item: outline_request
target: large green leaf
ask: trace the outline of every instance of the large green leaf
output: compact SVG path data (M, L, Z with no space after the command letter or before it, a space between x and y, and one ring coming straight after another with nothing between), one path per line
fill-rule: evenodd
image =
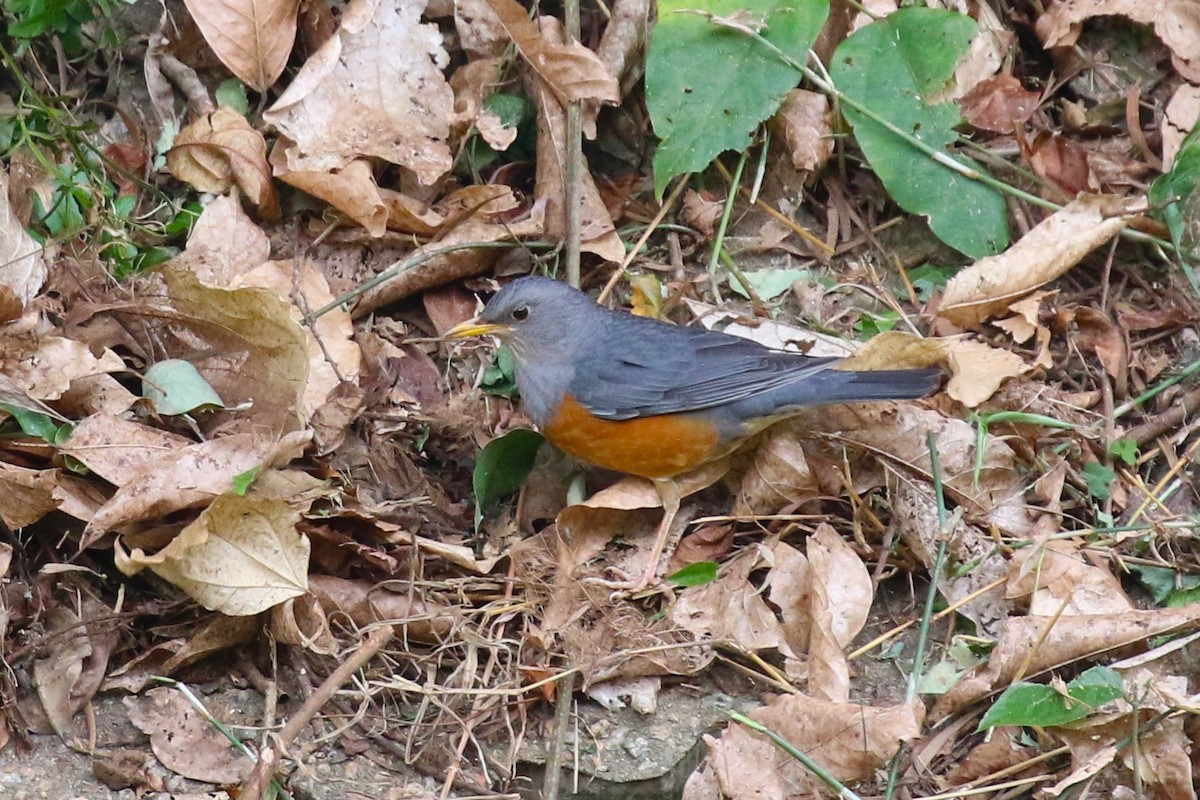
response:
M941 153L957 139L954 129L961 117L955 103L933 101L946 87L978 27L969 17L949 11L915 7L902 9L859 30L837 48L830 71L836 87L848 97ZM996 190L938 163L890 130L847 104L841 109L852 125L860 148L894 200L908 212L926 216L934 233L950 246L976 259L1003 250L1010 240L1004 197ZM982 173L981 165L957 155L956 160Z
M787 93L798 84L801 74L749 36L714 23L694 11L730 18L759 30L763 37L802 64L828 13L829 0L659 0L659 19L647 54L646 97L655 133L660 140L654 159L656 192L660 198L668 182L675 176L704 169L720 152L745 150L756 127L778 109Z
M1065 725L1092 715L1103 705L1125 695L1120 675L1109 668L1096 666L1086 670L1068 684L1065 696L1051 686L1021 682L1015 683L1003 692L979 723L978 730L1004 725L1044 727Z
M514 429L488 443L478 455L473 475L473 486L476 503L475 524L477 530L485 515L502 499L518 490L532 469L537 451L544 439L540 432L524 429Z

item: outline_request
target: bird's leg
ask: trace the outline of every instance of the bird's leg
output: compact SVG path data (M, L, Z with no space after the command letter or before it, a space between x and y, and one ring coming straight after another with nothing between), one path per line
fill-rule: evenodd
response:
M642 575L631 588L631 593L638 593L657 581L658 577L659 564L671 535L671 530L681 504L681 490L678 484L672 479L654 480L655 485L663 504L664 513L656 534L648 565Z

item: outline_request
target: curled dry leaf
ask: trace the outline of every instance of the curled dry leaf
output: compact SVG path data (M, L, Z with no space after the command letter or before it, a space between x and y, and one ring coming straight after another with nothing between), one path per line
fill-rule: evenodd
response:
M1195 14L1195 4L1188 0L1076 0L1055 2L1044 14L1039 16L1035 28L1046 48L1072 46L1078 39L1083 21L1099 16L1124 16L1135 22L1150 26L1178 60L1189 64L1200 60L1200 15Z
M45 622L50 639L48 647L42 656L34 661L34 681L38 698L54 732L66 743L74 745L78 735L72 720L84 703L77 704L72 694L84 670L84 661L92 655L92 645L82 621L69 609L60 606L47 611Z
M152 319L166 317L166 325L158 331L160 347L166 346L168 358L174 351L196 353L198 340L204 343L203 355L189 359L217 393L230 407L242 407L241 411L229 411L213 416L218 423L235 415L238 420L256 425L261 431L279 434L301 428L301 399L308 381L309 364L307 331L293 319L292 304L272 290L256 287L219 288L203 285L194 274L167 266L160 272L165 277L174 313L151 308L146 315Z
M279 210L268 164L265 138L236 111L223 106L207 116L196 120L180 131L167 155L167 165L174 176L201 191L221 195L226 194L235 186L257 207L266 219L278 218Z
M560 103L589 100L615 104L620 100L619 88L615 77L608 74L600 60L594 53L578 43L564 43L560 37L546 37L530 19L527 10L514 0L486 0L525 60L558 99Z
M130 576L147 567L164 579L177 586L206 608L231 616L255 615L306 591L310 542L295 529L301 513L285 501L254 496L222 495L211 504L166 547L151 556L136 547L128 554L118 541L115 550L117 567Z
M872 579L862 561L829 524L822 523L808 540L806 550L812 578L809 598L812 622L809 650L809 694L836 703L848 703L850 691L849 665L844 650L865 626L874 596Z
M953 277L947 286L938 312L939 316L962 328L971 328L996 315L1033 290L1065 273L1086 255L1121 231L1144 202L1100 195L1092 195L1078 198L1039 224L1005 252L982 259Z
M295 39L300 0L185 0L185 5L214 53L233 74L260 93L272 86L285 67Z
M779 110L770 122L772 129L777 135L781 135L794 167L802 171L814 171L820 169L832 154L834 146L834 138L829 119L829 102L824 94L801 89L793 89L786 97Z
M12 308L14 301L19 301L22 306L27 305L37 295L48 275L48 269L43 256L43 246L30 236L10 205L8 175L0 169L0 285L12 291L12 295L4 294L7 298L5 316L13 319Z
M1040 94L1026 89L1016 77L1006 72L983 80L961 98L961 105L964 117L974 128L1000 133L1010 133L1021 130L1037 108L1040 101Z
M450 61L437 26L419 22L426 4L420 0L398 4L376 0L352 0L342 15L340 29L312 56L265 117L293 142L285 148L288 171L326 171L342 168L364 155L378 157L412 170L423 184L430 185L451 168L451 155L447 142L453 110L453 94L442 72Z
M566 235L565 180L564 166L568 157L566 153L566 105L539 71L529 81L537 113L538 136L535 193L537 200L545 205L545 234L560 239ZM625 254L625 248L597 188L591 172L585 168L578 177L577 194L580 204L580 246L583 251L593 253L609 261L620 262ZM561 43L561 31L553 18L543 18L541 38L549 45ZM489 0L517 6L515 0Z

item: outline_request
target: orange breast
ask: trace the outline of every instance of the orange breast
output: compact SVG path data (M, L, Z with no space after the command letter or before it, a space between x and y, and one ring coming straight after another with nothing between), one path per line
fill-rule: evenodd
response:
M593 465L648 478L670 477L698 466L724 452L716 427L697 416L675 414L616 421L596 418L571 397L567 395L554 419L543 431L549 440L568 454Z

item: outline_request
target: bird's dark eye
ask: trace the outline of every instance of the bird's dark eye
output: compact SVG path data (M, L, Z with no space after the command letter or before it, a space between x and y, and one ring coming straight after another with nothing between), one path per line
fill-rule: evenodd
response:
M529 317L529 310L527 306L518 306L512 310L511 317L516 321L523 321Z

